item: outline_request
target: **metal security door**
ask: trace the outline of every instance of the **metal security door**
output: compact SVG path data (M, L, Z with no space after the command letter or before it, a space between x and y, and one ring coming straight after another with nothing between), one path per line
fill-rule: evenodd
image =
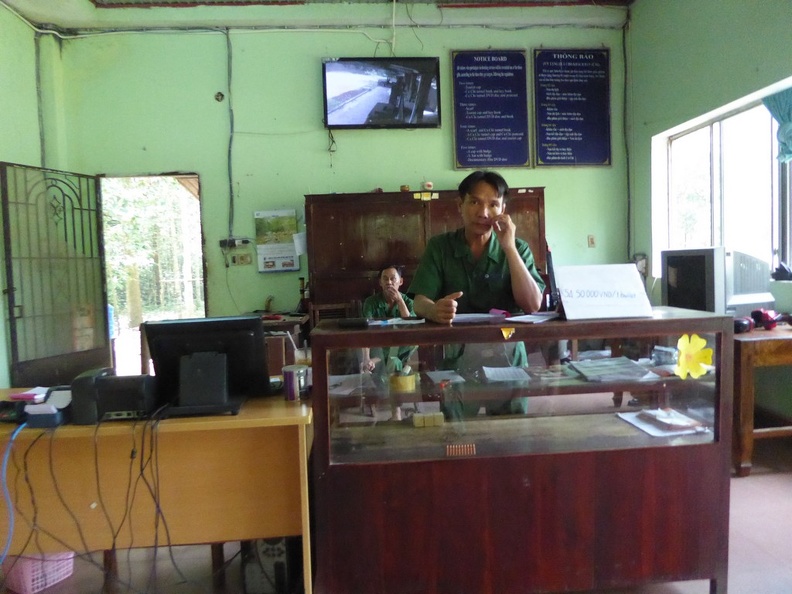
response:
M6 270L6 286L12 386L47 386L69 384L75 376L87 369L111 366L111 353L107 327L107 301L105 285L98 183L95 177L0 162L0 178Z

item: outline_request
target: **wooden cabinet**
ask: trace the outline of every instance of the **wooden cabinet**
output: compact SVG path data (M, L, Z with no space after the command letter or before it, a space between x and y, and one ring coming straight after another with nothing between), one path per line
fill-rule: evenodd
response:
M404 266L406 291L430 237L463 226L457 204L458 191L394 192L305 195L310 291L314 308L330 310L342 317L358 303L377 290L377 274L383 265L396 264ZM507 210L517 225L517 236L527 241L531 247L539 272L546 272L546 249L544 219L544 187L531 188L510 188Z
M710 579L712 592L726 592L728 543L732 370L732 321L728 317L671 308L655 308L652 318L631 320L552 321L529 325L499 321L447 327L429 323L347 330L328 319L313 330L314 496L316 519L316 592L320 594L442 594L493 594L578 591L632 587L650 582ZM414 379L393 382L387 371L378 376L354 373L355 359L361 348L391 348L413 346L409 361ZM614 371L589 380L571 365L545 364L548 349L576 340L582 356L595 351ZM674 375L679 338L694 333L713 351L712 362L700 377ZM638 426L654 411L671 408L692 422L687 433ZM511 367L508 353L522 343L528 354L529 366ZM628 392L625 405L613 407L614 392Z

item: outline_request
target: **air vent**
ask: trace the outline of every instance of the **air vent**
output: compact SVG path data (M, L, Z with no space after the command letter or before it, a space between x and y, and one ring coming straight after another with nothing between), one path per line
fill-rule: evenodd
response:
M476 445L473 443L466 444L446 444L446 457L468 457L476 455Z

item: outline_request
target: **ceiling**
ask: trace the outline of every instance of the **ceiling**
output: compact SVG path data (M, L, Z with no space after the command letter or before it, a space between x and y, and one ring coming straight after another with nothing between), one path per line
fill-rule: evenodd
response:
M149 28L282 26L286 23L301 26L311 25L344 26L389 24L388 18L383 22L383 4L398 3L399 11L405 11L410 20L403 23L408 25L423 24L414 20L414 15L436 16L438 8L443 10L443 24L479 24L482 11L487 10L487 23L498 20L497 8L521 8L532 11L530 20L540 16L539 21L531 20L533 24L559 25L563 23L554 20L556 7L579 8L585 19L597 20L593 12L596 7L624 12L635 0L424 0L414 1L394 0L0 0L0 9L4 6L39 28L67 31ZM479 17L468 16L458 21L451 17L446 18L450 11L456 14L475 14ZM350 21L350 6L355 19ZM437 19L427 19L428 25ZM273 20L272 14L279 15Z
M236 6L253 5L269 5L287 3L301 4L312 3L335 3L348 2L360 4L365 3L389 3L393 0L90 0L96 7L147 7L164 6L180 8L204 5L232 5ZM414 2L412 3L439 4L470 4L491 6L496 5L520 6L587 5L618 5L623 6L631 4L633 0L512 0L508 1L500 0L428 0L424 2Z

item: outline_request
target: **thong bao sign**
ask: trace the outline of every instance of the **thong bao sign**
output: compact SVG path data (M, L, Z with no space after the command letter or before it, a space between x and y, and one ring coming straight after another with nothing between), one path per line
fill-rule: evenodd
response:
M535 49L534 54L534 92L535 98L536 166L611 165L610 105L609 88L609 49L587 50L571 50Z

